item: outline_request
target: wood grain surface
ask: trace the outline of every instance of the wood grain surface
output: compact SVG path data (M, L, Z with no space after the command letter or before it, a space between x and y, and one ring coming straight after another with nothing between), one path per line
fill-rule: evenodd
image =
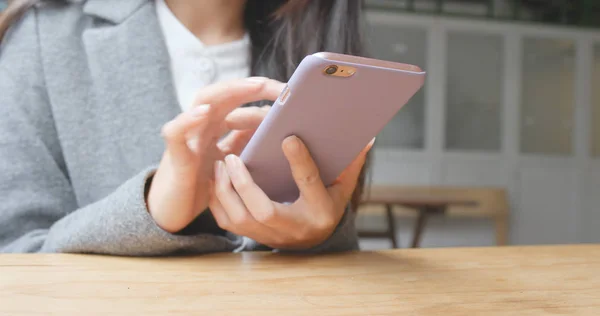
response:
M224 254L171 258L129 258L79 255L0 255L0 315L41 314L68 314L93 315L97 314L158 315L442 315L600 315L600 245L426 249L354 253L313 256L285 255L269 253Z

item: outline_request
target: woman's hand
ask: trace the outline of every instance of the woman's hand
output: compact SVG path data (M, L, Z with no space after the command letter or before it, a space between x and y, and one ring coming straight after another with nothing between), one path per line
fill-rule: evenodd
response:
M260 243L273 248L309 248L320 244L331 236L341 219L357 183L360 172L365 162L366 155L372 146L372 141L346 169L332 186L326 188L321 180L318 169L306 147L296 136L290 136L283 143L283 150L289 162L296 183L300 192L300 198L292 204L282 204L271 201L267 196L253 181L248 171L240 158L234 155L228 155L224 161L217 161L215 167L216 172L214 185L209 204L210 209L220 227L233 233L251 238Z
M209 198L209 182L214 173L213 167L216 160L221 159L229 154L239 154L267 113L268 108L249 107L237 109L241 105L256 101L276 99L284 87L282 83L264 78L248 78L208 86L200 91L195 102L196 106L164 125L162 133L166 143L166 150L150 185L147 197L147 203L150 214L161 228L170 232L180 231L188 225L207 207ZM219 142L220 137L229 131L229 135Z

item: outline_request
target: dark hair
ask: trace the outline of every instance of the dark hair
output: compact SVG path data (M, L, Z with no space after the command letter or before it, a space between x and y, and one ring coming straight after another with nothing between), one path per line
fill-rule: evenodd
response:
M361 26L362 18L363 0L247 0L244 19L245 26L249 32L252 44L252 75L265 76L285 82L289 79L299 63L307 55L321 51L335 52L360 56L364 55ZM12 0L6 9L0 16L0 41L13 22L20 18L26 10L37 4L48 2L69 2L66 0ZM365 178L365 168L363 168L357 188L352 197L351 206L355 210L361 197Z

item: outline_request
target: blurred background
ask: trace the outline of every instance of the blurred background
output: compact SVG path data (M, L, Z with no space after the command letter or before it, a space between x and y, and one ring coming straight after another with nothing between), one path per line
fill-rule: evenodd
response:
M370 176L370 187L359 210L358 224L363 249L381 249L393 247L431 247L600 242L600 91L594 87L600 86L600 2L596 0L367 0L367 23L368 49L373 57L418 65L429 73L426 85L378 136ZM0 10L6 5L0 0Z
M399 247L489 246L499 244L535 244L600 242L600 93L600 42L600 1L572 0L371 0L367 17L369 48L374 57L419 65L429 73L426 85L383 131L377 141L371 178L374 191L361 209L358 223L365 237L362 242L364 249L390 248L394 236Z

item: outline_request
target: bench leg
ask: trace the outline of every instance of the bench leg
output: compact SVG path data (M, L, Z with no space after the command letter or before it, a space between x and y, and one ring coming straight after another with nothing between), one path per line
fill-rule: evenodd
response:
M388 226L387 232L389 237L392 244L392 248L394 249L398 248L396 227L395 222L393 211L393 208L391 204L386 204L386 214L387 218Z
M418 248L420 245L420 243L424 229L426 225L427 218L429 214L427 213L429 213L427 209L419 209L418 211L418 215L417 220L414 227L413 238L411 247L414 248Z
M495 224L496 242L497 246L504 246L508 244L508 221L507 216L497 216L495 219Z

